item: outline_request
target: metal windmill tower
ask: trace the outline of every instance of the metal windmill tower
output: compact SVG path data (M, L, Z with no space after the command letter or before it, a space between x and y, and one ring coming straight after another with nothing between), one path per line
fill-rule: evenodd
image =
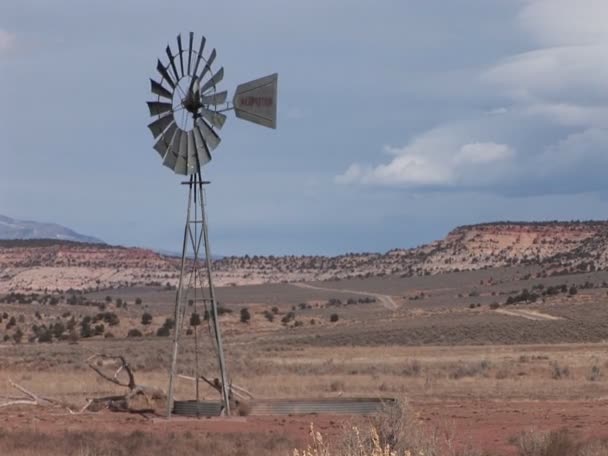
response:
M209 242L204 190L203 168L212 158L211 153L220 143L219 131L227 120L224 112L233 110L237 117L271 128L276 128L277 90L278 74L273 74L237 86L232 102L227 102L227 91L219 91L218 86L224 77L224 69L212 70L217 55L215 48L205 57L206 38L201 36L200 44L195 47L194 33L190 31L184 44L181 34L177 36L177 49L166 46L167 65L159 59L156 67L160 80L151 79L151 92L157 99L147 102L151 117L156 117L148 126L155 140L154 149L160 154L163 165L173 170L176 174L189 176L188 180L182 183L189 186L186 221L183 240L179 282L176 293L172 355L168 393L168 417L171 413L181 332L184 324L187 301L191 302L196 313L198 304L203 306L209 322L219 366L222 398L225 413L230 414L230 384L225 362L218 316L218 306L212 279L212 258ZM196 398L199 402L198 326L194 326Z

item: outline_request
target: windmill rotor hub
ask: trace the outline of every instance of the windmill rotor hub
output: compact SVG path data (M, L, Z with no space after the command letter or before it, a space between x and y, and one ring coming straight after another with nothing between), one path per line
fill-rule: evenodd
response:
M181 101L182 106L191 114L192 114L196 117L200 117L199 112L203 106L200 101L200 97L199 93L192 91L194 90L189 90L185 97Z

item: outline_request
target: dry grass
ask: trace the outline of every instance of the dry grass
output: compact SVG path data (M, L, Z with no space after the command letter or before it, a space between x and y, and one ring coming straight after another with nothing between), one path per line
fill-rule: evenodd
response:
M608 396L608 383L602 381L601 372L608 364L606 344L588 345L462 347L384 347L296 348L266 350L255 343L247 345L230 343L227 355L229 371L234 383L251 390L257 398L327 396L401 396L405 394L412 400L473 398L478 399L528 400L559 399L597 399ZM78 344L26 345L0 349L3 370L0 374L0 395L8 393L5 380L10 378L39 393L77 402L96 395L117 393L116 389L84 367L84 361L92 352L123 353L134 368L138 382L166 389L170 340L153 339L137 342L119 340ZM188 375L193 373L193 355L189 347L180 357L180 371ZM193 383L181 379L177 385L177 398L188 398L193 396ZM216 370L214 358L208 355L202 357L203 372L213 374ZM203 387L203 397L217 398L216 392Z
M179 455L183 456L216 455L236 455L240 456L251 455L286 456L294 444L282 436L276 435L235 433L231 434L196 433L188 432L177 434L162 434L150 432L134 431L129 434L111 433L100 431L91 432L75 431L67 431L62 434L47 434L35 431L19 431L9 432L0 430L0 454L15 456L153 456Z
M383 412L371 418L369 425L361 429L356 426L346 426L343 433L342 437L333 442L327 442L321 434L315 431L312 423L310 431L310 444L307 449L301 451L295 450L293 456L476 456L489 455L471 448L458 448L454 442L453 433L446 427L430 429L424 428L419 424L413 411L406 400L402 399L386 407Z
M606 456L608 453L608 443L604 441L583 442L579 439L570 431L565 429L545 433L530 431L521 434L516 440L519 452L519 456Z

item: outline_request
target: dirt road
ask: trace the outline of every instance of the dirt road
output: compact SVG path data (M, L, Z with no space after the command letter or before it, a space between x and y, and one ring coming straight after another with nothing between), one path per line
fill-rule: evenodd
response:
M394 310L398 309L398 305L394 301L391 296L370 292L353 290L345 289L338 289L325 287L321 287L308 284L304 283L291 283L291 285L301 288L303 288L342 293L354 294L364 296L373 297L382 305L386 308L390 310Z
M497 309L496 312L505 315L521 317L526 319L538 321L547 321L562 320L562 318L555 316L539 312L540 311L521 309Z

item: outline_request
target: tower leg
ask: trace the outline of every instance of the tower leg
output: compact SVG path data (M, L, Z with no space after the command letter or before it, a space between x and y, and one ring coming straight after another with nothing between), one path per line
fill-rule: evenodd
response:
M208 282L213 318L213 323L214 331L218 353L218 357L220 370L222 394L224 402L224 408L226 416L230 414L230 398L227 372L225 363L222 339L218 316L217 302L215 296L215 292L212 279L212 261L210 245L209 244L207 219L205 209L205 200L202 185L202 180L199 173L200 196L202 223L203 238L205 249L206 266L208 278Z
M179 334L181 327L184 302L182 298L184 282L184 277L187 252L187 243L189 238L191 209L192 203L192 195L194 188L194 176L191 176L189 184L189 191L186 223L185 225L181 259L180 274L177 290L174 318L173 344L169 383L167 397L167 417L170 418L173 408L173 394L176 371L179 340Z

